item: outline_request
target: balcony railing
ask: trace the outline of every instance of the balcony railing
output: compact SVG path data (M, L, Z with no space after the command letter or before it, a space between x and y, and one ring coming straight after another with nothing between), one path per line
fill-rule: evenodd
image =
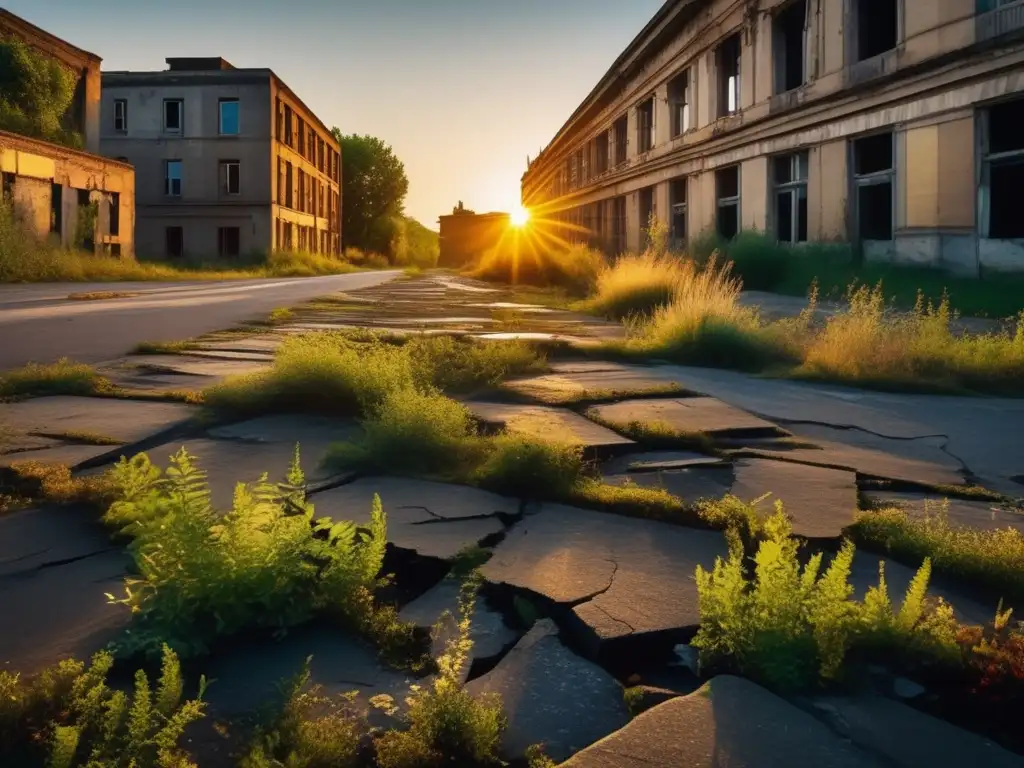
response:
M994 9L978 14L977 21L977 36L979 41L988 40L1015 31L1024 29L1024 0L994 0Z

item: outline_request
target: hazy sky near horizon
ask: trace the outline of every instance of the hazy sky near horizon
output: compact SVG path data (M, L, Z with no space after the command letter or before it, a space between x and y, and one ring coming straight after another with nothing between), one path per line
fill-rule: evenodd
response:
M164 58L178 56L221 56L237 67L268 67L274 70L328 126L337 126L345 133L372 134L389 142L404 163L410 184L405 211L431 227L460 200L476 211L507 210L519 201L519 181L529 157L546 145L619 54L662 4L661 0L179 0L173 3L145 0L3 0L3 7L56 35L103 58L103 70L164 70Z

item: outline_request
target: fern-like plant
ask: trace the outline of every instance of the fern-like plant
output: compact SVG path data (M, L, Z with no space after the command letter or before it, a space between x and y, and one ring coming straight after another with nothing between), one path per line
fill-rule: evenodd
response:
M153 465L145 453L120 461L111 474L121 494L104 519L132 539L129 546L140 575L126 579L124 598L107 597L130 608L137 619L116 647L121 654L156 653L164 641L185 657L205 653L215 639L245 630L263 628L280 631L304 621L319 611L330 611L362 622L361 612L373 607L362 595L375 586L386 543L386 519L378 497L374 499L369 527L315 516L313 505L306 498L304 477L300 467L298 447L284 483L271 483L265 474L257 483L237 485L231 510L222 514L213 508L206 478L184 447L172 457L166 472Z
M752 579L745 576L744 550L737 536L730 537L730 556L718 559L710 573L699 566L696 572L702 624L693 643L699 650L702 668L728 666L783 691L803 688L840 676L848 650L855 644L890 649L917 648L940 654L956 653L956 623L950 607L940 601L936 607L925 602L931 564L926 560L911 583L899 612L893 612L882 570L878 586L871 588L862 602L853 599L849 578L855 552L853 544L846 541L823 573L821 553L814 554L802 568L799 563L797 542L791 538L791 526L781 506L763 524L761 541L756 552Z
M201 678L197 697L183 702L183 682L178 658L168 646L162 646L163 664L156 690L152 691L145 671L137 670L133 695L109 689L106 678L114 659L108 652L99 652L88 666L70 659L44 672L28 683L7 672L0 673L1 713L3 720L3 738L0 742L0 765L59 768L195 768L179 744L185 727L205 714L202 697L206 684Z

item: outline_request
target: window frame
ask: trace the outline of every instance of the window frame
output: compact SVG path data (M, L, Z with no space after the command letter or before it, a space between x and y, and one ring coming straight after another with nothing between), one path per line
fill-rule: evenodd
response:
M163 133L180 135L184 134L184 98L164 98L162 108L162 119ZM178 128L173 128L168 127L168 106L173 103L178 105Z
M164 196L172 198L181 198L183 194L183 163L181 159L164 159ZM170 170L172 165L176 165L178 170L178 174L176 178L170 175ZM176 180L178 184L177 191L173 191L173 183Z
M993 109L1008 102L1024 100L1024 95L1014 94L1017 98L1004 99L979 107L976 113L976 123L978 171L978 190L977 225L979 238L1011 242L1021 242L1024 238L1016 237L993 237L991 233L993 213L991 181L992 168L997 166L1024 164L1024 147L992 153L991 148L991 113Z
M898 150L897 133L894 129L887 131L877 131L852 137L849 142L849 159L850 177L853 194L853 205L854 223L853 232L858 243L868 240L875 242L894 242L897 223L897 182ZM862 217L860 197L860 189L885 184L890 184L890 238L882 240L862 237ZM881 135L889 135L892 143L891 165L888 169L861 174L857 174L857 142Z
M218 136L241 136L241 123L240 100L236 97L224 97L218 99ZM236 110L235 119L235 132L229 132L225 130L224 107L229 104L233 104Z
M656 129L655 125L656 103L655 94L652 93L640 100L634 108L637 116L636 124L637 136L637 154L644 154L651 151L656 146ZM649 111L649 125L644 125L640 117Z
M803 240L799 239L799 203L801 190L806 202L808 193L809 175L809 150L799 150L771 157L772 199L773 220L776 240L792 244L806 243L809 239L809 221L804 222L805 235ZM780 233L779 197L785 194L790 195L790 240L781 240ZM786 158L790 163L791 177L789 182L778 182L775 172L775 162ZM799 176L801 156L803 160L804 177Z
M669 205L670 209L669 232L670 241L677 247L683 245L688 239L688 219L689 175L674 178L669 181ZM682 202L676 201L673 192L677 184L681 184L684 193ZM683 231L681 236L677 235L675 224L677 216L682 216L683 222Z
M724 237L721 230L721 211L723 207L734 207L736 211L736 231L729 239L734 238L742 229L741 207L742 189L742 169L740 164L734 164L715 169L715 232ZM736 177L736 194L722 197L720 193L720 174L731 169L735 169Z
M733 116L740 113L742 96L742 65L743 49L742 32L738 30L724 37L715 50L715 61L718 84L718 94L717 115L719 119ZM723 64L725 62L726 46L731 45L734 40L736 44L735 75L726 76ZM734 96L735 102L734 108L729 108L729 96Z
M165 258L183 258L185 253L184 242L184 228L180 225L169 225L164 227L165 231L165 242L164 244ZM179 246L178 253L171 253L170 244L170 235L171 231L176 231L178 235L177 241Z
M694 69L690 64L675 73L669 82L670 137L674 139L685 134L694 128L692 117L694 78ZM682 90L682 100L674 99L672 85L685 76L686 85Z
M222 195L234 197L241 195L240 160L236 159L218 160L220 188ZM230 175L232 166L235 168L235 177L237 189L231 192Z
M128 132L128 108L127 99L123 98L116 98L113 100L114 108L114 125L113 129L116 133L125 134ZM118 124L120 120L120 128Z

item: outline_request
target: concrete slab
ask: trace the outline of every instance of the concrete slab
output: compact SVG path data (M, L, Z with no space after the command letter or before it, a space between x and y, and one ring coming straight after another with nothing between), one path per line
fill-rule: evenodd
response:
M629 473L651 472L682 469L700 466L719 466L725 463L723 459L698 453L685 451L649 451L628 454L608 460L601 465L601 472L605 475L617 475Z
M270 369L270 361L259 361L216 359L183 355L140 355L131 357L131 362L139 367L162 373L174 373L208 377L212 379L222 379L230 376L251 374Z
M489 582L531 591L564 606L572 606L583 627L581 641L596 657L604 643L633 635L661 632L674 633L690 630L699 624L696 587L693 576L696 565L712 568L716 557L727 554L724 534L545 503L537 514L530 515L510 530L481 571Z
M256 352L274 353L284 342L284 338L270 334L257 334L259 335L221 340L200 342L199 347L204 350L217 351Z
M0 404L0 420L21 432L34 432L51 436L75 432L93 433L120 440L127 444L136 442L187 423L197 411L193 406L176 403L135 401L107 398L94 398L70 396L57 396L37 398L16 403Z
M924 493L876 491L870 491L863 494L875 505L899 507L912 517L944 516L950 525L988 531L1013 528L1024 534L1024 512L995 502L945 498L941 495Z
M743 678L719 675L690 696L673 698L640 715L622 729L581 752L563 764L563 768L649 768L653 766L699 768L877 768L886 764L858 750L812 716L772 693Z
M36 462L44 464L63 465L73 468L83 463L118 450L118 446L107 445L103 446L58 443L53 447L0 455L0 467L9 467L16 464L26 462Z
M512 433L544 440L572 443L595 449L615 449L635 445L632 441L569 410L551 407L501 403L469 402L467 406L472 414L484 422L499 427L503 427Z
M505 382L504 388L546 404L555 405L586 399L619 397L624 398L656 394L683 394L682 387L671 378L659 374L659 368L621 365L614 369L550 374Z
M318 515L364 523L369 520L373 496L378 493L388 520L388 539L397 547L414 551L425 557L449 559L460 551L504 530L501 516L517 515L520 502L471 487L392 477L368 477L316 494L312 498Z
M521 758L530 746L542 743L548 757L560 762L575 752L625 725L629 719L621 685L600 667L574 654L560 642L556 625L549 619L538 621L492 671L468 684L466 689L474 696L496 694L501 697L509 724L502 736L502 754L507 759Z
M779 428L770 422L709 397L689 397L684 398L667 398L633 399L589 408L586 413L606 423L624 426L634 422L666 425L679 432L686 433L704 433L714 436L743 435L771 435L780 433Z

